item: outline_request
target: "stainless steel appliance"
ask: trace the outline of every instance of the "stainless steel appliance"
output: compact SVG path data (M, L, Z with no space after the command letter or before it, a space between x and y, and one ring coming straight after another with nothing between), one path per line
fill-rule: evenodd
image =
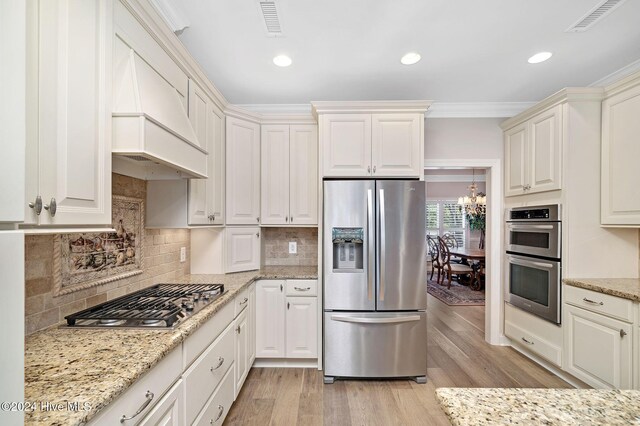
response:
M324 194L323 284L324 292L324 365L325 383L332 383L336 377L411 377L419 383L426 383L426 264L425 191L424 182L395 180L360 180L356 181L324 181Z
M511 208L507 213L507 224L506 259L507 263L506 278L506 293L507 301L512 305L534 314L557 324L561 323L561 232L560 205L545 205L543 206Z
M201 310L214 301L224 293L224 286L220 284L158 284L78 312L65 317L68 327L97 327L101 328L130 327L172 328L176 326L179 322Z

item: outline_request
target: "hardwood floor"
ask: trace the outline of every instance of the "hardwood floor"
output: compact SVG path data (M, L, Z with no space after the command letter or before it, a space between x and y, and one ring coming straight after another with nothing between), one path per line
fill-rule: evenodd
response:
M230 425L444 425L449 424L435 397L435 387L517 387L566 388L570 385L537 365L511 348L491 346L484 341L484 306L463 306L451 307L428 295L428 321L427 384L421 385L409 380L377 381L337 380L333 385L323 385L322 372L314 369L252 368L245 383L225 422Z

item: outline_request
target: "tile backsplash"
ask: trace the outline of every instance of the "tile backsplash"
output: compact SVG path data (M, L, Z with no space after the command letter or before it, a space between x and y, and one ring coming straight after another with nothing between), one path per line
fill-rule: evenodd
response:
M266 266L316 266L318 263L318 232L317 228L265 228L261 229L262 235L262 264ZM297 254L289 254L289 242L293 241L297 243Z
M142 274L94 287L58 296L53 296L53 255L54 235L28 235L25 239L25 294L26 298L25 313L25 333L29 334L62 321L66 315L77 311L157 283L174 279L189 273L190 269L189 265L190 231L186 229L145 229L145 243L143 251L144 270ZM120 175L113 174L112 194L146 199L146 181ZM179 257L180 247L187 247L187 261L180 264Z

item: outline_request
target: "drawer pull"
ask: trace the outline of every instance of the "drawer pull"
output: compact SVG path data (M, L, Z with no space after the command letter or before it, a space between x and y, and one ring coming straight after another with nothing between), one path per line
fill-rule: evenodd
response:
M522 339L522 341L529 345L534 345L534 342L532 342L528 340L524 337L520 338Z
M601 302L598 302L591 300L587 298L583 298L583 301L589 303L596 305L602 306L605 303Z
M210 419L210 424L212 425L220 419L224 412L224 407L221 405L218 406L219 412L216 418L214 419Z
M146 400L136 412L135 414L129 417L125 415L121 416L120 423L123 423L134 418L144 411L148 406L150 404L154 397L154 393L148 390L145 395Z
M620 329L620 337L622 338L628 334L622 329Z
M249 298L245 297L242 302L239 303L239 305L243 305L247 303L248 299Z
M299 287L295 287L294 285L294 289L297 291L309 291L310 289L310 287L303 288Z
M213 372L221 367L224 363L224 359L223 357L219 357L219 361L217 366L216 367L212 367L211 366L210 371Z

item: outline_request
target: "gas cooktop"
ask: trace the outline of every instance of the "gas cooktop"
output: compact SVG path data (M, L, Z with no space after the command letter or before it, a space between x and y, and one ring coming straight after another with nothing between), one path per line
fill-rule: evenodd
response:
M224 286L220 284L158 284L78 312L65 317L68 327L129 328L172 328L183 319L193 315L214 301L224 293Z

